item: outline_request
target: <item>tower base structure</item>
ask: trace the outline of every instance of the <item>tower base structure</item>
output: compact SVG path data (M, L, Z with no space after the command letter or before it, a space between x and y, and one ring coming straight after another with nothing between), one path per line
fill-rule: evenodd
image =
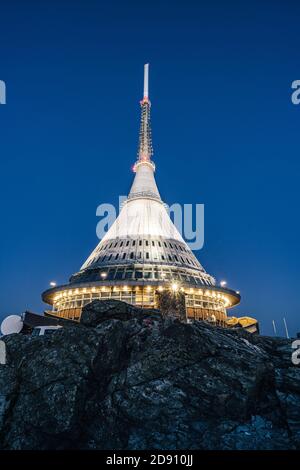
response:
M226 325L227 317L227 309L239 303L241 296L232 290L213 285L201 286L197 285L193 286L177 279L161 281L151 281L148 279L139 279L137 280L130 280L116 282L107 280L84 283L72 283L47 290L43 294L43 300L48 304L52 305L52 310L47 310L46 313L52 316L79 321L82 310L85 306L95 300L106 300L113 299L123 301L138 307L152 309L161 307L164 294L168 292L171 297L176 296L178 292L184 294L185 302L186 318L196 320L205 320L213 322L220 325Z

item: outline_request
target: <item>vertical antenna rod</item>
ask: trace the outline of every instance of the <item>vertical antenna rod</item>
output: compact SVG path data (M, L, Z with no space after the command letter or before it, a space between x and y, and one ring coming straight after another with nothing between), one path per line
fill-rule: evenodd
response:
M286 334L286 338L289 339L289 334L287 324L285 317L284 316L283 320L285 328Z
M277 331L276 327L275 320L272 320L272 323L275 336L277 336Z
M148 98L149 96L149 63L148 63L144 65L144 91L143 98Z

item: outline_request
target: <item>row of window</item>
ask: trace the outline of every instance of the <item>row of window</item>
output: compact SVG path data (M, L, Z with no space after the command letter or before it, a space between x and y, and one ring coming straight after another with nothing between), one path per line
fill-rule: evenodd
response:
M123 291L111 291L99 292L90 294L78 295L71 298L64 298L57 301L54 306L55 310L60 310L74 308L82 308L94 300L100 300L115 299L124 301L131 304L138 305L150 304L155 305L155 297L154 292L139 292L133 291L129 292ZM200 308L212 310L224 313L226 312L222 304L214 301L196 299L191 295L186 295L186 303L187 307Z
M213 284L209 276L202 275L199 271L199 276L196 271L191 272L168 269L159 269L155 267L152 270L151 268L137 269L131 266L123 267L113 268L109 268L105 270L87 270L72 278L72 282L92 282L102 280L114 281L115 280L164 280L168 281L177 280L185 282L209 286Z
M188 318L192 318L195 320L216 321L216 323L220 325L225 326L226 320L226 312L220 311L212 311L208 309L190 308L188 308L187 311ZM212 315L214 315L216 319L213 319Z
M151 239L123 240L116 240L107 242L100 246L94 251L93 255L89 260L85 267L90 266L96 262L101 262L119 260L128 261L126 260L140 259L153 260L151 261L160 260L165 262L182 263L200 268L200 265L192 255L191 251L183 244L161 240L155 240ZM168 253L165 249L172 249L173 253ZM122 252L122 248L126 248L126 252ZM189 255L184 258L181 254ZM140 246L141 251L137 250ZM173 252L177 249L177 253ZM110 249L113 252L109 252Z
M118 241L107 243L99 247L97 251L100 252L106 250L106 249L117 248L133 246L143 246L143 242L144 242L144 246L151 246L155 247L155 246L168 248L175 249L178 251L189 252L189 250L183 246L178 244L164 241L150 240L144 240L141 239L137 240L131 240L133 241L128 240Z
M125 252L123 253L113 253L99 257L93 257L86 266L87 267L97 262L102 263L106 261L123 260L127 260L142 259L151 260L149 251L144 253L139 251L137 254L134 252ZM185 259L181 256L168 254L166 255L160 255L160 261L168 261L178 263L188 264L192 266L198 267L198 265L193 259L185 258ZM153 259L158 260L158 256Z

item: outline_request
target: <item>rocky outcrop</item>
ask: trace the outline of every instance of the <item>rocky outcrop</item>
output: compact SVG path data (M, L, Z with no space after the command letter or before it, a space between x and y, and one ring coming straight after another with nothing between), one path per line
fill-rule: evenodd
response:
M136 318L142 320L151 316L152 319L162 319L159 310L151 309L145 310L123 302L114 300L100 301L96 300L84 307L80 320L81 324L90 327L95 327L107 320L114 319L124 321Z
M146 312L120 302L94 302L85 308L81 324L70 323L49 336L33 337L21 335L11 335L3 338L7 349L7 365L0 365L0 448L5 449L269 449L300 449L300 370L291 363L291 344L287 340L254 336L242 331L225 330L200 322L186 324L174 319L162 319L158 311Z

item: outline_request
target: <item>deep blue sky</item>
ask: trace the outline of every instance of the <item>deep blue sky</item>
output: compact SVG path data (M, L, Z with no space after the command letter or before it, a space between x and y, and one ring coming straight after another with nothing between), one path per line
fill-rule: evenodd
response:
M96 206L102 202L116 202L118 194L127 194L133 176L130 169L136 157L143 65L148 60L151 66L152 127L159 188L165 202L205 203L205 247L197 254L204 267L219 280L226 279L230 287L241 291L242 303L231 313L253 315L260 320L263 333L272 333L271 319L277 320L279 333L283 334L282 316L286 316L291 333L300 330L299 279L299 203L300 107L291 103L291 82L300 78L299 44L300 4L295 1L225 2L221 1L115 1L85 0L27 1L1 0L0 57L0 79L7 83L7 106L0 106L1 166L1 209L0 316L30 309L42 313L41 293L52 279L62 284L77 270L96 244Z

